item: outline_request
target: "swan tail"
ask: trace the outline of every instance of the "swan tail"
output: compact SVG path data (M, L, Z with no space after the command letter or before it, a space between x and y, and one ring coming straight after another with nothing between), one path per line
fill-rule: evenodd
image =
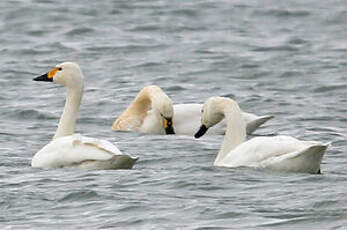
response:
M138 157L134 158L131 157L127 155L115 155L104 163L109 164L109 167L106 169L131 169L138 159Z
M279 156L273 157L269 159L262 162L262 166L269 169L292 172L299 172L306 173L319 174L321 173L320 166L323 156L326 150L329 145L327 144L320 144L318 145L314 145L306 148L300 151L295 152Z
M91 170L110 170L127 169L131 169L138 159L139 158L133 158L127 155L115 155L109 159L105 160L91 160L85 161L77 165L72 165L69 167L77 167L82 169Z
M247 124L246 130L247 134L252 134L258 127L262 125L269 120L275 117L271 115L265 115L267 116L262 116L248 123Z

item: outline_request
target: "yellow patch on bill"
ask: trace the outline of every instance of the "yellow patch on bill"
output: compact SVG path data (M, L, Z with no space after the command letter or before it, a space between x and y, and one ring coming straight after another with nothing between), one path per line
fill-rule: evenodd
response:
M59 68L56 67L52 69L48 74L48 78L51 79L52 79L59 69Z
M168 123L166 119L163 119L163 127L166 128L168 127Z

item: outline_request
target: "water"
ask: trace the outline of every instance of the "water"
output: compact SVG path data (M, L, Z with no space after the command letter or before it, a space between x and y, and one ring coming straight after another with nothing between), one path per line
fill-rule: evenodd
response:
M347 229L347 159L346 154L347 102L346 97L347 83L347 9L344 1L181 1L78 1L15 0L0 2L0 121L0 229L234 229ZM316 140L332 143L325 155L322 164L323 175L280 173L245 168L229 169L212 167L222 139L218 136L199 139L183 136L159 136L130 133L113 133L110 128L114 120L126 107L141 88L149 84L156 84L162 87L175 103L202 102L210 96L218 95L234 97L245 111L277 116L263 128L257 131L255 135L286 134L305 140ZM61 61L74 61L79 63L86 77L85 90L77 127L77 131L89 136L102 138L116 143L122 152L141 157L133 170L121 171L42 170L30 168L31 157L53 136L64 102L65 90L57 85L32 82L32 78L46 72Z

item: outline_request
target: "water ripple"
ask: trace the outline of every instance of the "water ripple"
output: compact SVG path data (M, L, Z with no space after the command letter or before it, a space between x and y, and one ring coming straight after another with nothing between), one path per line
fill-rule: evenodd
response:
M1 62L0 75L0 180L0 229L7 229L145 229L343 229L347 226L346 191L347 102L345 94L347 76L346 47L346 10L341 1L275 1L270 4L256 1L109 1L87 2L83 1L55 2L43 0L26 1L0 1ZM318 140L331 143L323 159L321 176L292 173L279 173L245 167L233 168L214 167L213 163L222 141L222 136L205 137L199 140L184 136L159 136L128 132L112 132L111 127L113 121L127 106L143 86L150 84L160 85L176 103L201 103L209 97L218 95L235 98L246 112L275 115L275 119L251 136L284 134L307 140ZM64 103L65 90L51 83L33 83L31 79L65 60L79 62L85 77L85 92L76 128L80 133L114 142L121 151L141 158L132 170L106 171L86 171L70 169L47 170L31 168L30 163L34 154L50 141L55 131Z

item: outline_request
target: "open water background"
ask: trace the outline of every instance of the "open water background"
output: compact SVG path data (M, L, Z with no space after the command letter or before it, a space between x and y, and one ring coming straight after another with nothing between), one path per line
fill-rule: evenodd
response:
M175 0L169 1L152 0L148 1L88 1L8 0L0 3L0 229L231 229L347 229L347 143L346 139L347 117L347 2L334 0L280 1ZM229 169L212 167L223 136L204 137L198 140L185 136L160 136L131 133L116 133L111 131L112 122L127 106L142 87L149 84L156 84L162 87L175 103L202 102L212 95L228 96L237 100L245 111L260 114L271 114L277 116L255 135L286 134L305 140L316 140L332 143L325 155L322 164L323 175L280 173L245 168ZM119 171L44 170L30 168L31 157L52 138L63 107L65 91L58 85L33 82L32 78L44 73L62 61L73 61L79 63L86 78L84 95L76 131L86 135L112 141L125 153L140 157L133 170Z

